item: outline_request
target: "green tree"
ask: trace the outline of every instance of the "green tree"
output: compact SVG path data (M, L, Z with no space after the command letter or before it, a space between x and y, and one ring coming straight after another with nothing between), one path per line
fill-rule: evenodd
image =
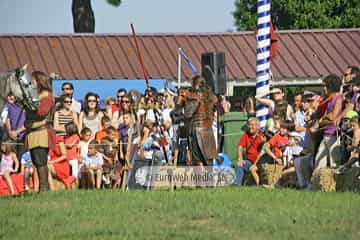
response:
M77 33L94 33L95 31L95 18L94 13L92 9L91 2L91 0L72 0L72 8L73 22L74 32ZM120 6L121 2L121 0L107 0L107 4L108 3L116 7Z
M360 0L271 0L271 18L276 29L305 29L328 28L353 28L360 27ZM257 14L257 0L235 0L235 10L233 13L235 20L235 25L239 31L256 29Z

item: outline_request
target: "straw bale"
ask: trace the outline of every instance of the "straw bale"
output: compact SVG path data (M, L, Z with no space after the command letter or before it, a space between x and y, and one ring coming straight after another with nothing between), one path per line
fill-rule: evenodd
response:
M260 178L260 184L270 185L274 185L278 183L278 182L282 176L283 167L282 165L274 164L265 164L263 168L258 169L258 174ZM244 175L244 185L250 186L255 185L255 182L250 172L249 172Z
M260 183L263 184L269 185L273 185L277 184L282 175L283 167L282 165L274 164L266 164L263 169L262 167L259 172L260 179Z
M314 171L311 179L313 189L315 190L319 190L323 192L331 192L336 191L336 190L335 169L329 168L324 168L322 169L318 169Z

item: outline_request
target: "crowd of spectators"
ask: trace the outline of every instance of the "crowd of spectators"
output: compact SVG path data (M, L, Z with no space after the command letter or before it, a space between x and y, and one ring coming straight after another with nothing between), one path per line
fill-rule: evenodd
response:
M359 129L360 75L359 67L350 67L346 69L342 78L332 74L324 77L322 83L323 91L318 93L309 91L295 94L292 105L290 105L285 96L285 88L274 88L270 91L271 97L267 99L267 95L256 96L255 99L269 108L269 118L264 129L260 130L260 121L254 117L248 119L247 130L241 137L238 146L238 159L236 169L236 185L243 185L244 172L249 172L258 186L260 182L258 173L259 169L263 168L268 164L277 164L283 166L283 175L296 172L297 187L301 189L312 189L311 178L315 171L326 168L336 168L336 174L343 174L350 168L359 164L359 147L360 133ZM254 114L255 109L254 100L250 96L246 104L249 114Z
M175 106L176 93L167 90L159 91L150 87L143 93L133 90L119 89L116 96L105 98L105 107L101 110L99 95L94 92L87 93L82 104L74 98L74 87L70 82L62 83L62 94L56 97L52 110L52 129L56 134L56 147L50 149L47 153L48 180L50 189L54 189L53 179L61 181L69 189L74 181L79 181L82 188L119 188L123 180L122 176L127 169L126 161L140 158L149 160L155 157L159 164L172 164L175 157L179 166L190 164L186 136L181 125L173 124L170 115ZM245 173L249 172L256 184L260 186L259 170L267 164L278 164L283 166L283 174L296 173L297 179L297 187L311 189L311 177L314 170L328 167L337 168L337 174L342 174L358 162L358 146L360 138L359 116L360 72L358 67L348 67L345 71L343 78L333 75L326 76L323 80L323 93L307 91L295 95L291 105L287 100L285 88L274 88L270 91L271 97L265 96L247 97L245 108L249 116L247 128L239 140L238 149L238 160L235 167L236 176L235 185L242 185ZM26 191L30 186L30 178L37 185L39 180L37 172L25 143L27 131L26 114L11 92L7 98L7 104L0 116L7 130L3 140L0 173L9 185L10 192L14 193L10 175L19 172L23 173ZM260 129L259 121L254 117L256 101L269 107L269 117L265 129ZM230 106L224 97L219 97L220 114L230 111ZM159 150L160 132L166 139L165 152ZM217 122L214 121L214 133L217 137ZM174 156L175 145L178 150Z
M66 188L70 188L73 182L78 181L83 188L118 188L123 180L122 176L126 170L126 160L143 159L150 161L155 155L155 165L172 164L174 159L174 145L179 143L178 165L190 164L188 159L189 151L186 140L184 126L174 126L170 114L175 106L176 93L167 89L158 90L151 87L147 88L143 94L135 90L128 91L123 88L118 89L116 97L109 96L105 100L105 106L101 110L99 94L92 92L86 93L82 104L74 98L74 87L72 83L66 81L62 86L62 92L60 96L55 96L54 103L50 112L51 129L56 135L56 141L54 150L49 144L31 146L37 152L42 147L48 150L48 181L50 190L55 188L54 179L62 181ZM2 114L2 120L7 130L3 140L3 159L1 167L1 174L7 181L12 194L14 191L9 174L21 171L25 179L25 189L29 190L32 175L37 189L41 177L38 166L31 157L35 154L25 147L30 146L25 136L33 133L27 125L26 112L17 101L15 96L10 92L7 99L7 103ZM166 139L165 152L156 148L162 136ZM229 112L229 106L224 97L220 98L225 108ZM214 122L214 132L216 135L216 122ZM20 169L17 159L22 163Z

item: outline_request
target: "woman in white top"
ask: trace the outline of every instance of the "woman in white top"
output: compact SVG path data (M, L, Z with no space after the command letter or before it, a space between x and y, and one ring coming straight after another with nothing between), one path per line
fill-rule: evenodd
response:
M103 113L100 110L100 108L97 94L93 93L88 93L85 97L84 110L80 113L79 120L79 128L80 132L84 127L90 128L93 136L94 138L95 134L95 133L101 130L101 118L103 117Z

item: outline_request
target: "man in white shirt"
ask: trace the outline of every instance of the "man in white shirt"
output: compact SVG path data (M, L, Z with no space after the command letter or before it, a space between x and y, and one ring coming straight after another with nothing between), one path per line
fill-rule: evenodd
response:
M75 112L79 114L81 111L81 103L76 100L73 96L74 90L73 84L69 82L66 82L62 84L62 95L68 95L72 96L72 103L71 107L73 112Z

